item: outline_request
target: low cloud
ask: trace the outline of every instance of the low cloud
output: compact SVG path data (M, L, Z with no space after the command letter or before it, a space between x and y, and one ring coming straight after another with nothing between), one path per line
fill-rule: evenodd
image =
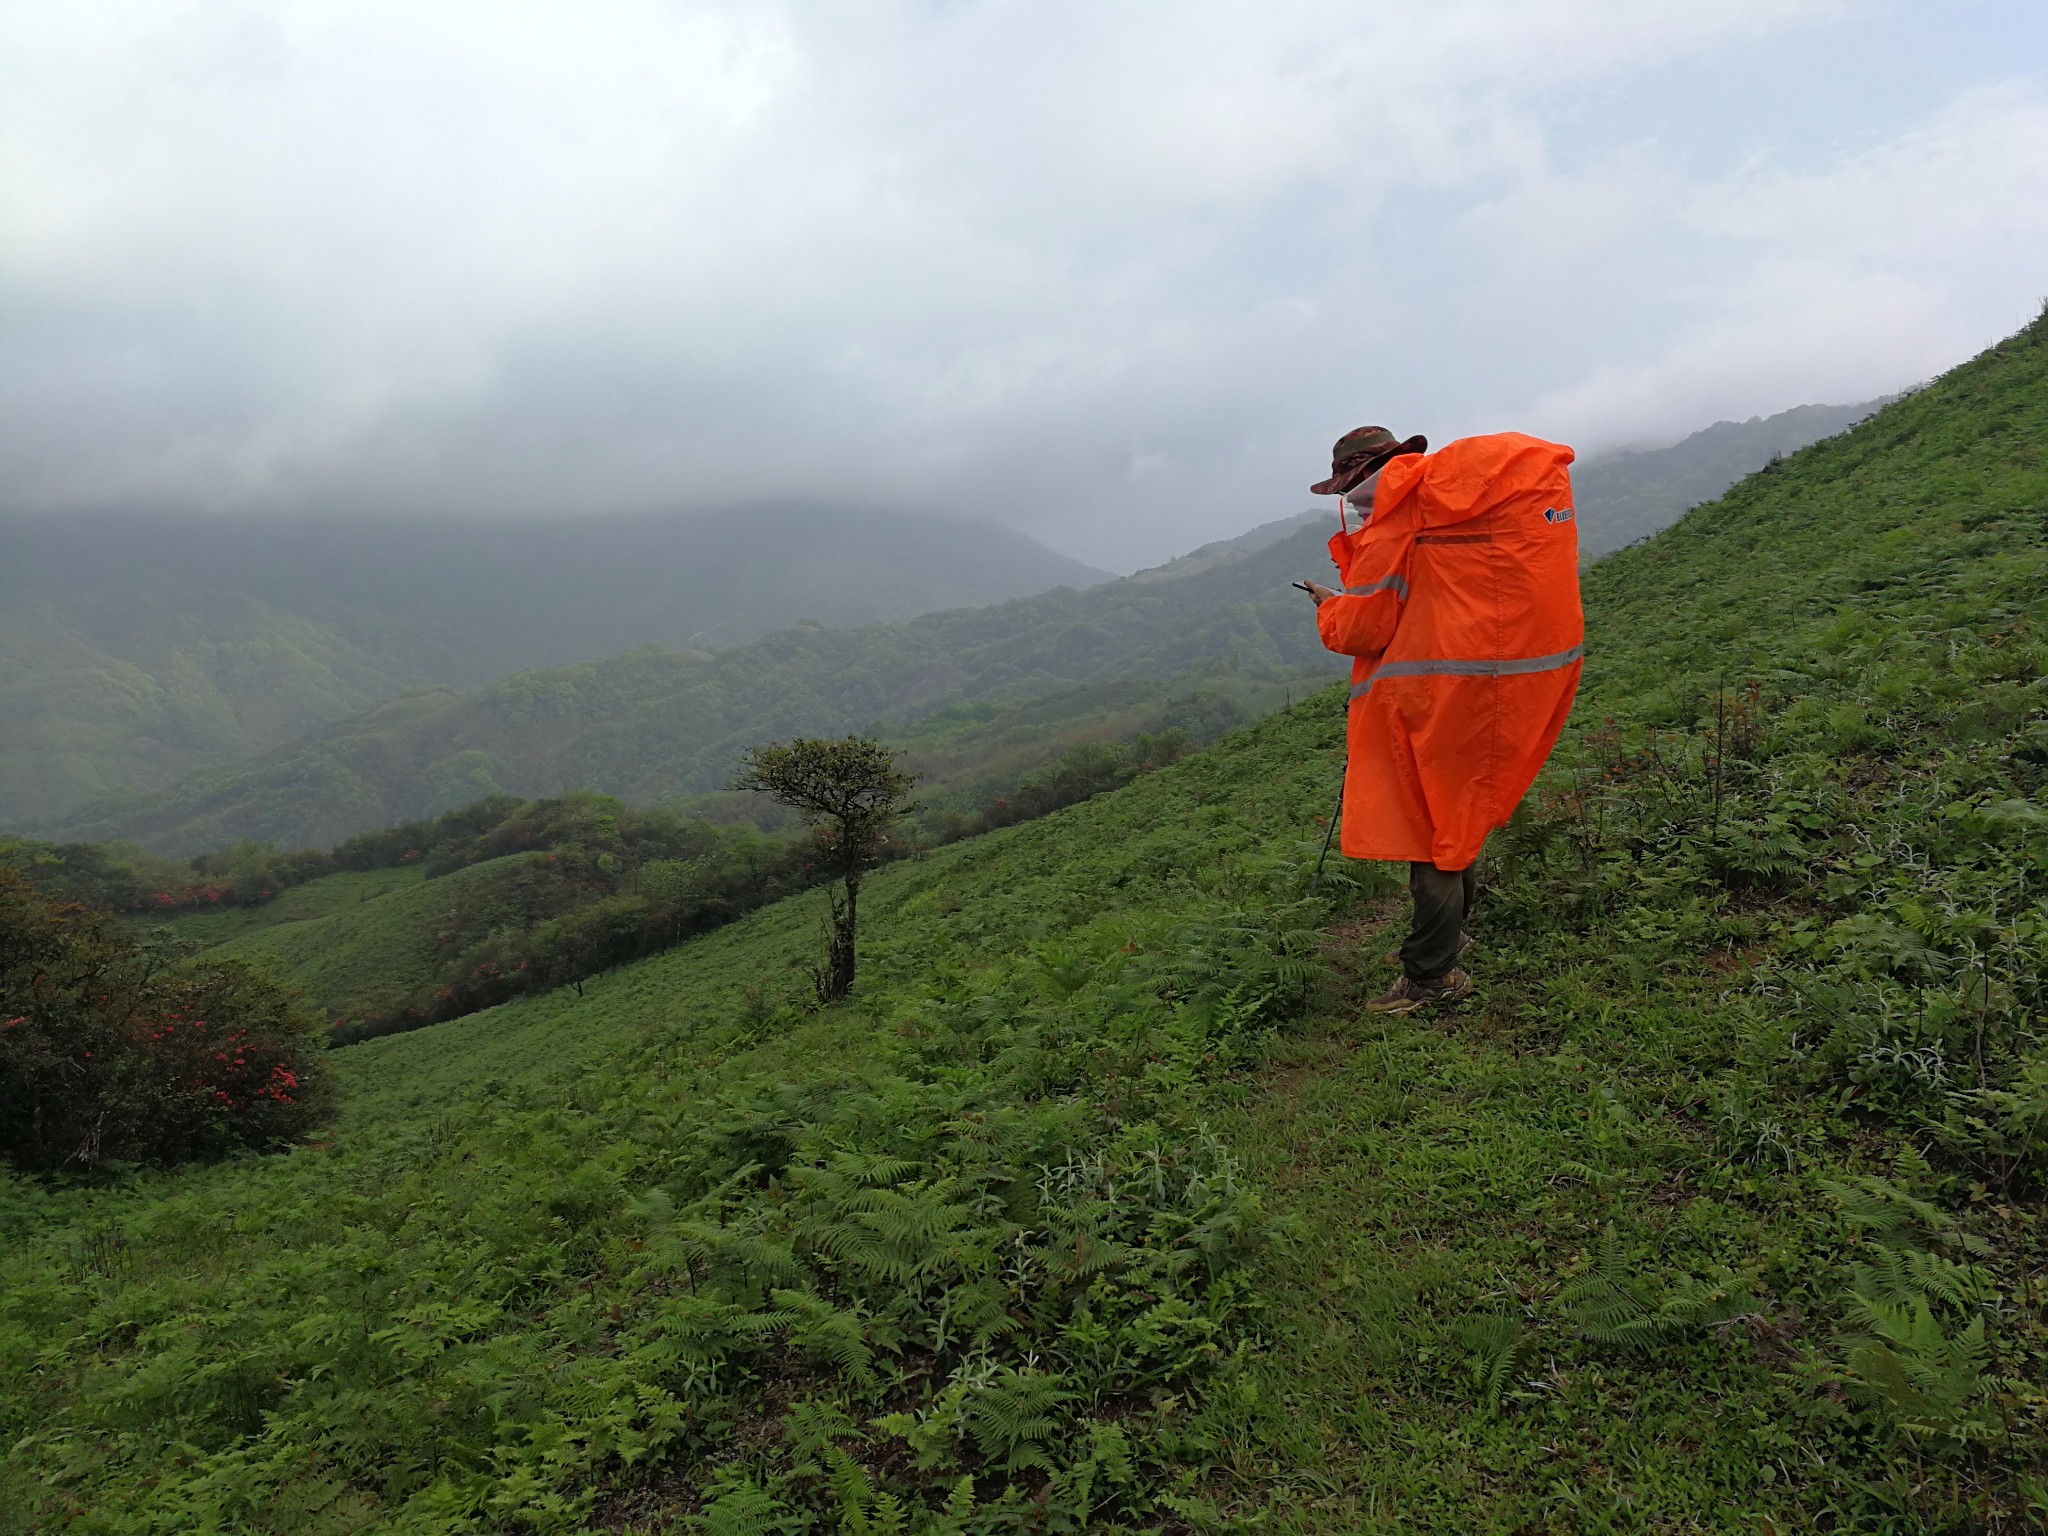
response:
M1742 417L1814 402L1843 403L1923 382L2034 317L2048 288L2048 105L2028 92L2008 88L1970 93L1896 140L1811 173L1750 167L1715 183L1688 185L1651 166L1604 189L1616 207L1599 248L1584 252L1583 270L1606 274L1606 301L1643 309L1678 298L1686 314L1660 346L1608 360L1537 398L1528 415L1537 429L1570 433L1594 448L1656 439L1680 421ZM1593 284L1584 283L1580 302L1598 302Z
M1518 424L1594 446L1684 432L1710 418L1871 394L1931 373L2022 319L2037 287L2048 122L2027 86L1981 89L1855 153L1688 175L1648 132L1566 154L1548 125L1581 92L1855 22L1865 5L1754 0L1651 8L1626 0L1082 4L591 1L580 5L229 0L181 8L132 3L0 10L0 475L18 506L439 507L468 512L712 505L798 491L1004 518L1095 562L1129 567L1299 507L1333 436L1366 418L1435 435Z

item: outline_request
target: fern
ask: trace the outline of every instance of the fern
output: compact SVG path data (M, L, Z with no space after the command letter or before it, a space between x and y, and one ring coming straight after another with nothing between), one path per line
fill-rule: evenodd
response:
M1532 1341L1520 1320L1501 1312L1467 1319L1456 1326L1456 1336L1472 1354L1472 1374L1484 1412L1496 1413L1505 1390L1522 1368L1532 1348Z
M1860 1175L1843 1182L1821 1181L1821 1187L1851 1224L1861 1228L1868 1239L1880 1245L1925 1246L1929 1243L1957 1247L1966 1252L1981 1253L1987 1249L1983 1240L1958 1228L1953 1217L1933 1204L1898 1187L1896 1183L1875 1175ZM1911 1174L1914 1163L1924 1170L1926 1163L1917 1151L1901 1159L1903 1173Z
M1968 1252L1983 1252L1982 1240L1960 1230L1952 1216L1881 1177L1867 1175L1824 1187L1848 1221L1864 1230L1870 1257L1853 1265L1847 1301L1855 1320L1873 1336L1849 1337L1845 1363L1850 1381L1883 1406L1895 1427L1910 1435L1957 1441L1986 1441L2003 1433L1996 1410L1982 1400L1990 1385L1985 1373L1990 1357L1980 1305L1998 1293L1993 1277L1980 1265L1932 1251L1933 1244ZM1932 1172L1916 1149L1899 1157L1901 1177L1922 1179ZM1968 1318L1952 1333L1936 1314L1936 1303Z
M627 1215L641 1224L645 1233L638 1263L630 1277L635 1286L659 1279L682 1278L693 1290L715 1279L724 1279L740 1291L755 1291L778 1284L788 1285L804 1278L804 1267L787 1245L746 1229L723 1225L715 1216L678 1214L667 1191L657 1188L627 1200ZM694 1209L715 1211L719 1191L697 1202Z
M1586 1274L1562 1287L1560 1298L1575 1314L1586 1335L1600 1341L1635 1346L1652 1343L1665 1326L1647 1292L1630 1274L1611 1222L1603 1231L1592 1266Z
M809 1472L823 1469L828 1452L837 1439L859 1439L860 1430L837 1402L821 1399L809 1399L793 1404L782 1420L783 1439L790 1449L793 1463L797 1470Z
M1088 986L1094 978L1096 965L1088 956L1069 946L1049 944L1039 949L1036 980L1040 989L1053 1000L1063 1002Z
M1917 1228L1932 1233L1948 1228L1952 1221L1941 1209L1898 1188L1895 1184L1875 1175L1860 1175L1843 1182L1822 1180L1819 1187L1834 1201L1844 1218L1878 1241L1903 1241Z
M840 1505L840 1530L850 1536L905 1536L909 1529L909 1515L903 1503L892 1494L876 1490L867 1472L843 1449L835 1445L825 1451L832 1489Z
M953 1198L960 1188L957 1180L942 1179L922 1188L882 1189L861 1186L834 1173L803 1169L798 1176L815 1197L803 1228L818 1250L861 1274L921 1293L925 1279L954 1264L973 1239L975 1206Z
M1631 1347L1645 1347L1673 1333L1695 1329L1725 1329L1738 1322L1760 1323L1763 1311L1749 1284L1737 1279L1716 1280L1690 1279L1660 1295L1630 1273L1611 1224L1603 1231L1593 1266L1587 1274L1563 1287L1559 1298L1572 1308L1588 1338Z
M1957 1334L1945 1332L1924 1295L1904 1300L1852 1293L1850 1299L1863 1322L1879 1337L1855 1345L1846 1360L1855 1380L1885 1404L1899 1428L1910 1434L1964 1441L1997 1439L2003 1428L1993 1408L1976 1402L1988 1385L1983 1373L1990 1359L1982 1316L1975 1317Z
M863 1320L856 1314L840 1310L821 1297L800 1291L778 1290L772 1294L787 1321L780 1323L793 1347L828 1362L863 1388L874 1387L873 1351L867 1340Z
M975 1514L978 1504L974 1478L970 1475L963 1475L949 1493L938 1518L926 1525L923 1536L964 1536L968 1522Z
M782 1502L743 1474L727 1468L714 1485L705 1502L702 1512L690 1525L704 1536L781 1536L792 1529L791 1512Z
M1033 1369L1019 1370L1005 1365L992 1373L982 1386L965 1394L960 1407L960 1423L983 1456L1012 1472L1033 1466L1053 1471L1053 1464L1040 1444L1061 1431L1065 1424L1064 1405L1075 1397L1059 1376Z
M1943 1302L1955 1310L1965 1311L1997 1295L1995 1280L1980 1266L1920 1249L1901 1247L1876 1247L1870 1263L1852 1266L1852 1293L1903 1303L1922 1296Z
M1760 1326L1764 1321L1763 1308L1748 1283L1739 1281L1723 1282L1693 1279L1676 1288L1664 1297L1657 1309L1664 1329L1693 1328L1724 1330L1739 1322Z
M939 1302L933 1333L933 1349L943 1349L962 1342L981 1349L996 1339L1016 1331L1022 1325L1009 1311L1010 1298L1004 1287L992 1278L984 1278L947 1290Z
M832 1173L851 1184L864 1188L879 1188L899 1184L918 1173L921 1166L913 1161L896 1156L841 1151L833 1154L829 1163Z

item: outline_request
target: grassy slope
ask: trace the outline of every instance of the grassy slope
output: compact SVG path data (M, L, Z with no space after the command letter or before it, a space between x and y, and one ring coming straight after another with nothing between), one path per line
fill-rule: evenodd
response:
M7 1483L95 1513L84 1529L140 1529L119 1512L154 1508L167 1530L225 1508L254 1529L352 1530L398 1503L431 1529L423 1487L489 1521L561 1529L699 1507L688 1459L620 1474L630 1437L593 1404L629 1402L651 1307L630 1246L648 1233L630 1202L778 1080L818 1103L879 1072L907 1102L952 1083L948 1123L1024 1112L1035 1092L975 1075L1035 1031L1080 1030L1088 1069L1058 1082L1083 1150L1142 1114L1182 1139L1205 1121L1235 1147L1294 1230L1255 1259L1259 1348L1188 1398L1195 1423L1175 1430L1174 1400L1125 1409L1156 1453L1141 1478L1278 1530L2021 1529L2044 1511L2038 1295L2039 1213L2028 1184L1989 1185L1927 1129L1927 1107L1830 1049L1880 1015L1931 1027L1908 1066L1950 1049L1960 963L1997 937L1977 1046L2029 1050L2042 932L2026 925L2048 849L2025 816L1982 813L2041 792L2044 444L2048 439L2048 336L2040 325L1865 426L1738 487L1724 505L1589 573L1589 683L1551 798L1503 845L1475 962L1483 993L1456 1017L1359 1022L1350 1002L1386 979L1371 930L1392 909L1367 887L1338 922L1340 979L1317 1013L1253 1041L1154 1005L1160 972L1210 948L1202 924L1296 896L1337 764L1338 702L1327 694L1110 797L881 873L864 904L871 959L857 1007L812 1019L775 1012L747 988L776 987L815 946L818 898L792 902L596 983L347 1052L349 1108L332 1146L98 1192L10 1190L0 1369L16 1396ZM1979 1244L2000 1437L1959 1450L1867 1407L1849 1376L1851 1263L1871 1254L1822 1181L1887 1172ZM1580 1288L1610 1230L1615 1280L1655 1308L1701 1276L1757 1300L1726 1329L1679 1308L1633 1346L1601 1335ZM1722 679L1765 683L1762 743L1725 753L1723 831L1701 835L1703 695ZM726 1477L783 1469L775 1436L713 1436ZM956 1131L912 1119L896 1132L913 1158ZM1978 898L2000 904L1989 929L1951 921ZM567 1508L550 1500L596 1481L606 1499ZM1856 1005L1832 1023L1800 987ZM1642 767L1650 727L1672 773ZM1924 1173L1896 1157L1914 1143L1936 1155Z
M1781 892L1730 896L1650 837L1599 839L1597 875L1557 861L1505 881L1505 901L1542 900L1551 911L1481 914L1483 1004L1455 1022L1336 1023L1281 1046L1276 1074L1223 1123L1309 1233L1271 1273L1277 1349L1263 1372L1246 1470L1257 1484L1278 1469L1291 1529L1759 1529L1766 1513L1782 1528L2022 1529L2046 1514L2042 1397L2021 1388L2006 1429L2029 1476L1848 1435L1817 1360L1847 1352L1842 1276L1867 1252L1821 1186L1853 1169L1880 1173L1909 1144L1937 1151L1937 1172L1919 1185L1970 1211L1996 1256L2005 1367L2037 1381L2044 1340L2038 1293L2026 1278L2043 1260L2039 1207L1937 1145L1938 1091L1890 1112L1868 1064L1896 1046L1870 1017L1837 1020L1799 994L1930 1019L1970 987L1971 951L1997 943L1994 994L2033 1051L2047 925L2037 920L2048 842L2032 834L2019 849L1939 836L1941 818L2027 791L2038 805L2048 706L2035 634L2048 613L2048 321L1860 427L1744 482L1722 503L1587 573L1589 673L1569 741L1590 815L1641 816L1668 792L1652 773L1603 796L1590 767L1626 779L1627 752L1660 727L1673 760L1717 687L1763 679L1772 753L1747 789L1756 823L1793 822L1812 872ZM1766 1299L1764 1324L1634 1349L1587 1350L1559 1282L1586 1269L1608 1223L1651 1296L1692 1276L1747 1276ZM1509 1379L1511 1412L1474 1411L1475 1375L1499 1356L1471 1343L1497 1316L1529 1328ZM1946 954L1917 976L1858 955L1855 930L1882 914ZM1948 1055L1959 1087L1958 1041L1929 1029L1903 1046ZM1816 930L1840 943L1834 968L1803 965ZM1863 1048L1844 1069L1804 1031ZM1860 972L1882 980L1830 995L1827 985ZM1830 1464L1846 1443L1872 1460ZM1611 720L1621 744L1588 743Z
M67 1194L26 1202L32 1224L12 1259L34 1267L13 1298L4 1368L19 1373L35 1336L91 1293L140 1321L141 1350L181 1377L209 1371L200 1358L281 1347L260 1372L306 1373L292 1330L367 1261L378 1271L372 1332L413 1314L446 1286L473 1296L503 1297L502 1262L528 1275L514 1297L487 1305L486 1354L524 1381L556 1378L589 1348L588 1307L630 1297L630 1259L594 1292L582 1280L618 1196L657 1184L680 1144L772 1081L806 1097L844 1092L852 1079L892 1073L933 1085L962 1079L958 1048L939 1035L932 1060L916 1059L917 1020L964 1012L976 1033L995 1034L1006 993L1034 1013L1047 1009L1043 964L1074 963L1054 937L1091 962L1137 968L1189 917L1221 911L1309 855L1298 803L1316 798L1330 769L1328 709L1285 716L1263 739L1284 744L1281 780L1265 754L1240 751L1158 774L1141 800L1120 796L883 871L863 904L871 936L860 1008L818 1018L766 1016L745 989L789 986L816 942L819 900L788 902L671 953L598 979L581 1002L566 991L341 1055L350 1106L331 1148L142 1183L126 1195ZM178 1391L136 1399L129 1344L88 1320L83 1337L109 1342L108 1374L48 1375L22 1410L76 1425L26 1453L34 1463L76 1456L85 1505L204 1500L188 1483L153 1497L132 1481L160 1466L162 1429L219 1444L221 1409ZM354 1364L335 1362L298 1394L264 1459L290 1487L318 1486L336 1508L361 1513L377 1501L324 1482L339 1452L319 1449L339 1404L325 1372L352 1379ZM598 1179L608 1193L562 1222L532 1207L536 1180ZM148 1264L76 1268L80 1234L116 1225ZM509 1448L568 1405L562 1376L493 1432ZM160 1426L110 1441L85 1425L109 1411ZM380 1418L370 1438L433 1439L441 1432ZM174 1321L202 1298L213 1321L199 1340ZM235 1482L244 1469L209 1460L205 1474ZM952 1098L978 1115L1008 1110ZM469 1371L487 1363L459 1345ZM101 1459L115 1447L139 1465Z
M138 925L166 927L177 938L204 946L217 945L282 926L324 919L349 908L418 886L423 876L417 867L340 872L281 891L275 899L257 906L232 906L180 914L160 923L146 913L137 919Z
M253 960L330 1015L353 1017L396 1009L434 979L447 955L437 937L447 913L463 902L478 920L492 915L493 888L521 866L543 855L517 854L475 864L428 882L407 871L346 872L309 883L302 906L318 910L301 918L284 917L223 940L208 954ZM181 936L196 937L195 926L215 920L210 914L170 925ZM288 891L276 904L280 906L298 891Z
M1882 402L1845 406L1799 406L1766 418L1719 422L1667 448L1600 456L1574 469L1582 556L1595 558L1667 528L1694 506L1713 500L1773 457L1787 455L1870 416Z

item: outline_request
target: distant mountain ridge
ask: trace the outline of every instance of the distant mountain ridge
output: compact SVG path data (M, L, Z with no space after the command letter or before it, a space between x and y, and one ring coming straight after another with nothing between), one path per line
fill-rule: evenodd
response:
M1767 417L1716 423L1668 447L1593 456L1573 467L1582 556L1593 559L1653 534L1676 522L1692 507L1717 499L1743 477L1763 467L1772 458L1789 454L1851 427L1897 396L1846 406L1804 405Z
M732 646L806 619L839 626L899 619L1105 580L1106 576L1005 527L929 516L774 505L724 515L511 519L155 514L0 515L0 827L58 818L106 792L149 792L197 769L244 759L382 700L425 686L474 687L524 669L591 660L646 644Z
M1078 590L1069 586L1004 603L843 630L805 623L717 652L639 648L598 662L518 674L478 690L433 689L392 699L244 762L192 774L160 793L117 796L19 830L72 839L130 839L165 852L190 853L248 838L311 846L499 792L530 796L591 787L638 802L718 791L743 748L777 736L867 730L899 736L951 705L980 701L1018 707L1093 684L1135 680L1192 689L1205 677L1251 678L1269 687L1336 676L1345 663L1321 649L1305 598L1289 583L1327 565L1324 530L1295 518L1243 537L1250 551L1163 577L1151 572Z
M935 718L953 761L994 760L997 737L1010 742L1004 761L1026 770L1037 760L1027 719L1078 740L1090 729L1159 729L1176 718L1167 696L1224 687L1239 707L1276 708L1291 681L1323 677L1344 664L1321 650L1294 580L1327 571L1331 512L1311 508L1122 579L898 622L834 629L859 583L823 557L851 524L842 518L800 552L811 564L789 574L740 569L725 596L751 600L733 627L775 625L775 632L717 650L646 646L576 665L518 672L478 688L386 686L383 700L233 763L202 769L175 780L12 821L15 829L55 837L133 839L164 851L188 853L246 838L310 845L442 810L495 791L538 797L584 786L643 801L716 792L739 750L778 735L866 730L916 747ZM1574 468L1583 550L1594 556L1659 530L1780 454L1859 421L1876 406L1812 407L1709 428L1669 448L1596 458ZM664 569L653 557L619 587L616 613L551 620L556 645L589 644L605 623L648 625L644 571ZM289 664L293 630L268 618L269 661ZM194 605L252 601L194 589ZM799 517L780 531L801 547Z
M1889 396L1853 405L1804 405L1767 417L1718 422L1668 446L1591 455L1572 467L1582 557L1595 558L1667 528L1693 507L1714 500L1775 457L1787 455L1862 421L1897 397ZM1335 533L1334 510L1327 506L1263 525L1235 538L1215 541L1174 560L1133 574L1133 581L1158 581L1229 563L1309 526Z

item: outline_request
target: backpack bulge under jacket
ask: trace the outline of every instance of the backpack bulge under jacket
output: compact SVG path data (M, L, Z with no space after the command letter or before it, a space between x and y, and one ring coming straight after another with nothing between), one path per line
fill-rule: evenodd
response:
M1324 646L1354 659L1347 730L1348 752L1339 847L1349 857L1429 862L1450 871L1473 864L1488 833L1506 822L1550 752L1568 715L1582 668L1583 628L1568 447L1511 432L1459 440L1432 454L1397 457L1381 469L1369 523L1329 540L1344 592L1323 602L1315 615Z

